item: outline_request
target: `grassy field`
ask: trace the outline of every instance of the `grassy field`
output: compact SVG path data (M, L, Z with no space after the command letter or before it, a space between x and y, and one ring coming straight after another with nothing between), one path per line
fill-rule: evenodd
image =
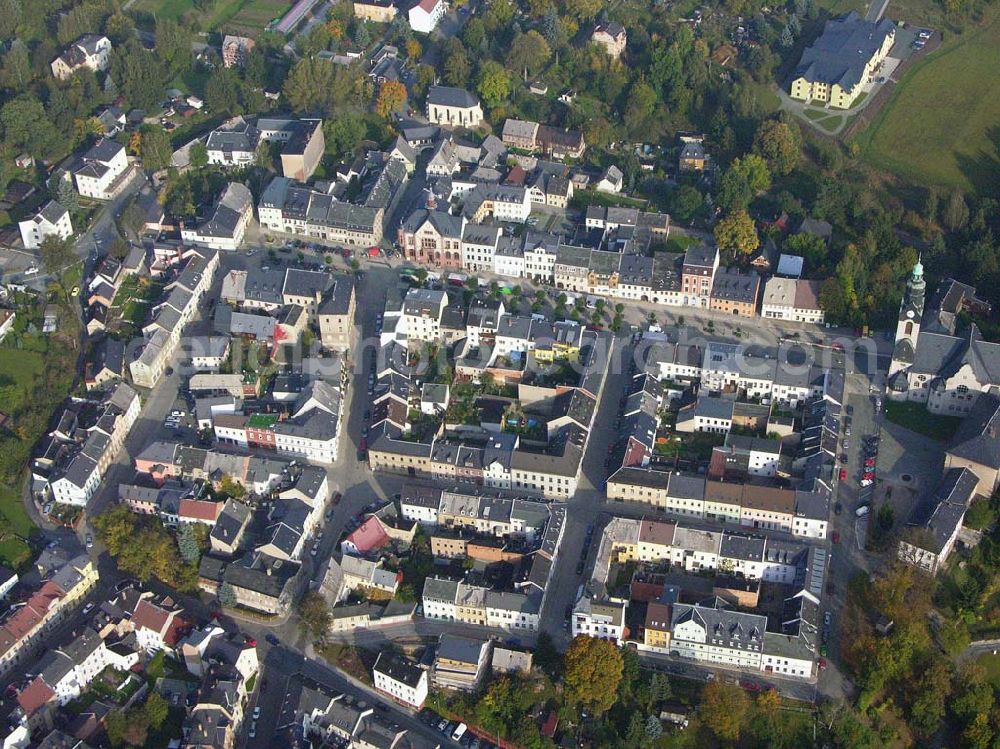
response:
M173 20L177 20L186 13L193 9L193 0L137 0L131 7L134 11L154 13L158 18Z
M30 394L35 380L42 372L44 365L44 356L38 352L21 350L15 352L9 349L3 349L4 354L0 356L0 412L9 414L18 410L20 402Z
M210 12L204 15L204 28L210 31L216 30L249 35L261 32L269 22L283 15L292 6L292 0L219 0ZM158 18L179 19L185 14L194 11L193 0L136 0L131 9L155 14Z
M272 21L281 17L288 11L292 4L289 0L244 0L235 4L236 8L235 13L230 3L225 12L217 12L213 20L213 28L223 31L245 35L253 35L259 33Z
M994 689L1000 689L1000 655L987 654L982 656L976 660L976 664L984 668L986 672L986 679L993 685Z
M34 526L27 514L19 493L16 489L0 484L0 562L15 571L31 558L31 551L27 543Z
M819 0L817 6L827 10L831 16L836 16L845 14L852 10L857 11L863 15L866 12L868 4L865 0Z
M962 420L958 417L936 415L928 412L923 404L912 402L898 402L886 400L885 405L885 415L888 420L910 430L927 436L940 441L950 441Z
M1000 79L996 72L1000 67L1000 11L994 10L985 26L958 36L947 35L945 45L908 71L872 124L858 139L864 158L875 166L886 169L916 183L972 190L985 194L995 192L1000 186Z

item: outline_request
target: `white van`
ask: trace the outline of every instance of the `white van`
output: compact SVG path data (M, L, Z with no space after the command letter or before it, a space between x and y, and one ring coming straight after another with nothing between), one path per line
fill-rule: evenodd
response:
M464 722L458 725L450 737L455 741L459 741L465 733L468 728Z
M866 505L863 505L856 510L856 517L862 517L866 515L870 512L870 506Z

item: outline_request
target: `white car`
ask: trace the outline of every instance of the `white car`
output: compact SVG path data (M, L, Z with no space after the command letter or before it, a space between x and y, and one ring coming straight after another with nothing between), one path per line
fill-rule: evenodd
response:
M255 721L251 723L251 725L249 733L249 738L255 738L256 736L256 721Z
M261 711L261 707L259 705L254 708L252 715L253 720L256 721L260 716Z

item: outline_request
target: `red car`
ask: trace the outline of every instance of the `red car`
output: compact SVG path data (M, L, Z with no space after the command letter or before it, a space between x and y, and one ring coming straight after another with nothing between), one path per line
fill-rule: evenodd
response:
M250 647L256 647L257 643L256 639L248 635L245 638L245 644Z
M862 474L862 480L873 480L875 476L874 472L870 471L867 471Z
M744 689L748 691L757 692L761 691L762 687L759 683L747 680L740 680L739 685Z
M826 669L828 664L825 658L821 658L819 659L818 660L818 667L821 671Z
M364 453L367 449L367 440L364 438L362 438L359 445L359 450Z
M842 482L846 480L847 478L847 473L846 469L841 468L839 475L839 480Z
M869 458L864 461L864 466L867 467L874 467L876 462L874 458Z
M332 502L334 506L338 505L342 498L342 493L340 492L336 492L333 498Z
M839 543L840 539L840 535L839 532L835 531L833 532L832 533L832 542L835 544Z

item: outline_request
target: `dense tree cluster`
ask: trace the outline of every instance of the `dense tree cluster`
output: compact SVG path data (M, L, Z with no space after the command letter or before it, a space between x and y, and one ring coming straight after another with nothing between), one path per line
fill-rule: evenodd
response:
M184 560L174 539L158 519L134 514L125 505L117 505L93 520L93 525L111 555L116 559L119 569L143 581L153 578L184 591L197 590L197 568Z

